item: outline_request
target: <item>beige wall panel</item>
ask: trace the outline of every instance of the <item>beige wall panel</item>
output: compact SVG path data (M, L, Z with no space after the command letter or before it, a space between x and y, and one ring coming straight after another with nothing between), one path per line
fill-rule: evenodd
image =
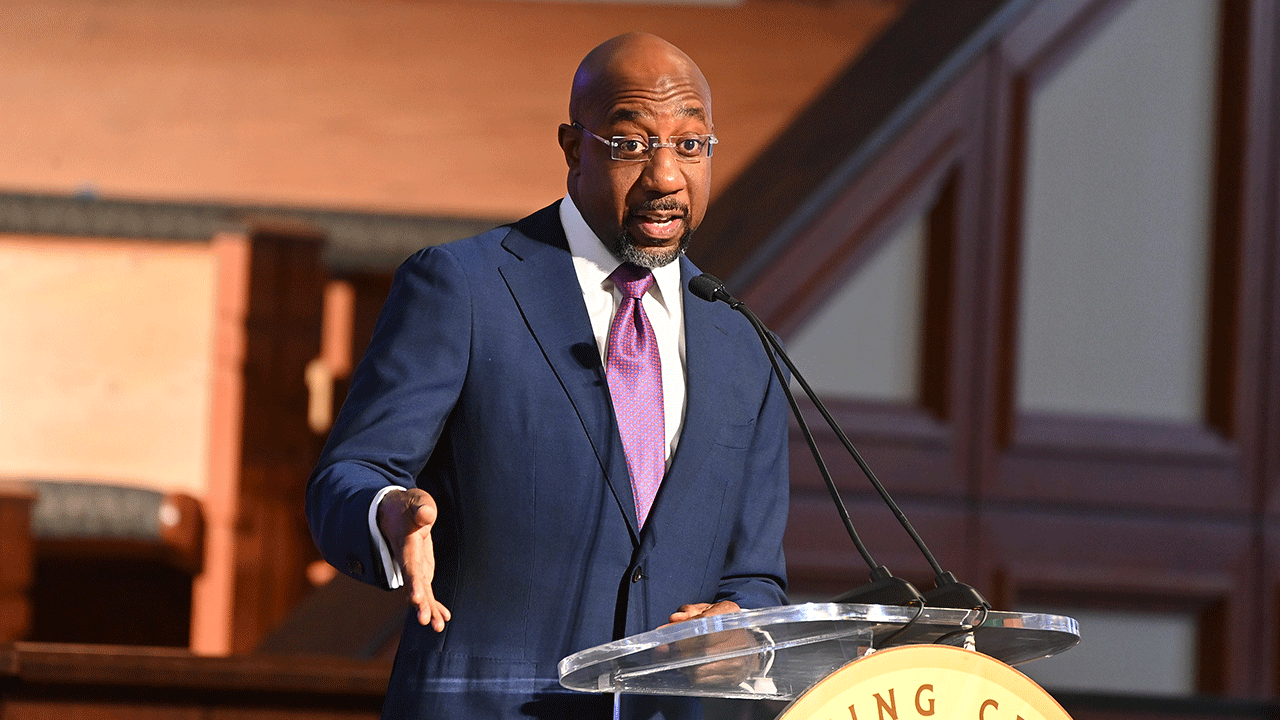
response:
M1081 624L1082 643L1067 652L1020 666L1019 670L1047 689L1087 692L1130 693L1145 695L1191 696L1196 694L1196 663L1199 622L1196 613L1184 611L1100 609L1070 605L1037 606L1033 605L1016 608L1020 611L1063 615L1074 618ZM1143 661L1133 662L1139 652Z
M0 157L0 190L70 193L81 189L114 197L217 200L505 218L516 218L564 194L565 166L556 141L557 124L566 121L569 81L580 57L598 42L622 31L653 30L683 47L701 64L715 91L715 120L723 141L715 154L719 188L872 37L900 11L901 2L858 0L748 2L738 7L680 7L632 4L304 0L127 0L105 3L94 0L0 1L0 116L5 118Z
M910 218L846 283L787 342L789 352L815 392L836 397L848 397L913 404L919 397L920 332L926 216L918 215Z
M1031 106L1019 352L1018 405L1022 410L1118 416L1196 422L1203 414L1204 355L1217 77L1218 5L1197 0L1139 0L1128 5L1035 94Z
M141 485L203 497L208 475L208 443L217 267L207 247L151 242L58 240L0 236L0 369L0 476L96 479Z

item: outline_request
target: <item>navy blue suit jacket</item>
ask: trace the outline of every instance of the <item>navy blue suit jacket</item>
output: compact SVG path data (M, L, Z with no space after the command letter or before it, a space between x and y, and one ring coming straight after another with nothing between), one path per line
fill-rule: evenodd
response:
M642 532L638 528L628 472L599 355L558 214L558 203L507 227L417 253L401 266L373 336L307 491L307 517L317 544L329 562L358 580L385 584L366 521L371 498L388 483L425 488L437 501L435 594L453 613L443 633L406 621L383 714L396 718L581 717L595 697L569 694L558 685L557 662L571 653L661 625L683 603L733 600L746 609L785 604L782 539L788 501L785 399L749 323L723 304L710 304L689 294L686 281L699 272L682 257L688 400L680 442ZM637 700L635 716L652 714L652 702ZM657 714L685 715L675 703Z

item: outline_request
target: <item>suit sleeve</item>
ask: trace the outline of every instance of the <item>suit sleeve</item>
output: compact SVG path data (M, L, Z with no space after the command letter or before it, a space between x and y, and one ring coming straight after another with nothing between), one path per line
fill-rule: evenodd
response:
M788 446L787 404L780 383L769 368L766 389L756 422L745 474L741 510L738 514L730 551L715 601L732 600L745 609L787 605L785 563L783 543L789 505Z
M465 275L453 255L444 248L428 248L411 257L398 269L368 349L353 376L350 390L306 488L306 515L314 540L326 561L355 579L386 588L386 575L369 528L368 513L376 493L390 485L411 488L440 438L446 421L459 396L468 366L471 325L471 305Z

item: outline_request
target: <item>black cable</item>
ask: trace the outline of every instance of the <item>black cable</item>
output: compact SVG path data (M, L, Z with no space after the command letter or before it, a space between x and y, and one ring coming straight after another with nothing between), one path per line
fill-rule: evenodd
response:
M917 610L914 616L901 627L882 640L880 644L881 648L886 648L901 635L914 626L923 614L925 607L923 600L913 600L908 603L909 606L916 606Z
M962 625L961 629L944 634L937 638L933 644L949 644L944 642L952 638L970 633L985 623L988 617L990 610L989 606L979 605L970 609L969 613L975 610L980 611L979 620L975 623L965 626ZM967 612L965 618L969 617Z
M730 307L742 313L756 329L770 363L823 478L829 492L836 505L847 532L854 543L856 548L873 572L879 567L860 538L846 509L814 438L787 383L786 377L777 361L773 345L776 341L755 315L740 302L730 303Z

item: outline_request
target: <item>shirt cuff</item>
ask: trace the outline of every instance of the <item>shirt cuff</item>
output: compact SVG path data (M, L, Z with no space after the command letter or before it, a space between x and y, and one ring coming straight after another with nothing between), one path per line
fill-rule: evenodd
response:
M393 590L399 588L404 584L401 569L398 563L394 561L389 547L377 523L377 512L380 502L389 492L403 489L396 485L390 485L380 490L374 497L370 505L368 516L368 523L370 535L379 552L385 580L389 588Z

